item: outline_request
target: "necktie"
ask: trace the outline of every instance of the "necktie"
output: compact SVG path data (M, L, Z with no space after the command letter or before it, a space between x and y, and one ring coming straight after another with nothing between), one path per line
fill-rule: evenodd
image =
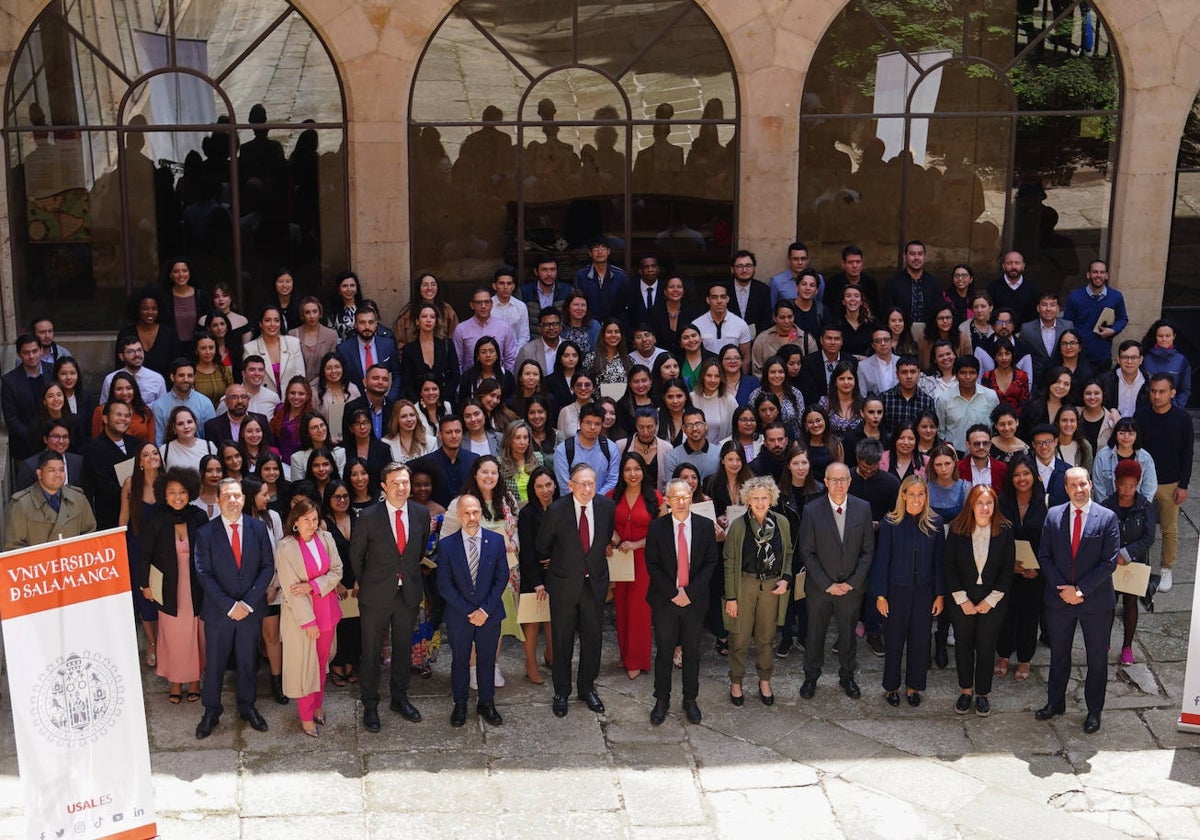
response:
M478 536L473 537L468 537L467 542L468 547L467 554L468 569L470 574L472 585L476 586L479 563L479 551Z
M843 507L839 506L836 509L836 515L835 519L840 539L844 538L844 528Z
M723 322L714 322L716 330L716 336L718 339L722 338L721 333Z
M579 533L582 547L585 554L590 548L591 543L589 526L587 518L587 506L581 506L579 522Z
M242 549L241 542L238 530L239 524L230 524L232 534L231 541L231 547L237 567L240 571L242 564Z
M1081 541L1082 523L1082 515L1083 511L1080 509L1075 509L1075 518L1072 531L1071 547L1072 567L1072 578L1073 576L1073 564Z
M364 374L374 363L371 344L364 345Z
M406 547L406 533L402 517L402 510L397 510L395 514L395 526L397 550L399 554L403 554Z
M685 532L685 523L681 522L678 525L677 550L677 585L681 587L687 587L689 583L689 558L688 547Z
M646 307L648 311L652 308L653 304L653 289L650 287L646 287Z

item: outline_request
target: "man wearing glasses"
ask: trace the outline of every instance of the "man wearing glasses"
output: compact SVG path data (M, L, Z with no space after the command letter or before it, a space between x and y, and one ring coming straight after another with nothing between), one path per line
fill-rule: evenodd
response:
M511 326L501 319L492 317L493 302L490 290L480 287L472 292L470 305L474 316L459 323L453 334L453 341L462 373L474 364L474 352L477 341L484 336L489 336L495 339L499 345L501 358L504 368L509 371L514 369L518 348Z
M1043 486L1048 494L1048 503L1050 507L1066 503L1068 499L1065 482L1067 470L1072 466L1059 457L1056 452L1057 430L1049 424L1039 424L1033 427L1030 437L1032 450L1035 457L1035 465Z
M984 375L995 368L994 355L996 344L1002 339L1006 339L1013 344L1014 356L1013 367L1024 371L1032 385L1035 384L1034 375L1034 362L1025 341L1019 336L1013 335L1017 322L1013 310L1007 306L995 309L992 334L979 344L974 351L974 355L979 364L980 375Z
M755 328L757 333L769 329L772 320L771 313L777 298L774 280L769 285L755 279L756 258L753 252L746 250L738 250L731 261L732 282L729 286L730 299L729 310ZM794 300L796 296L796 288L795 279L791 279L791 271L783 272L791 281L782 285L790 287L790 294L785 295L787 300ZM807 266L807 251L804 251L804 262Z
M1074 327L1073 323L1060 317L1060 305L1057 292L1048 290L1041 293L1037 306L1038 317L1021 325L1020 336L1032 358L1034 377L1030 381L1040 383L1044 370L1051 365L1051 359L1057 349L1058 341L1063 332Z
M880 326L872 331L872 341L873 354L858 363L858 381L860 392L864 397L869 393L881 394L896 386L899 382L896 370L897 358L893 352L893 341L890 332L886 326Z
M550 306L541 310L538 317L538 334L522 346L517 355L512 371L515 376L525 361L530 360L537 363L545 376L552 372L560 341L562 322L559 311Z
M986 485L998 489L1002 487L1007 471L1007 465L990 457L991 437L990 426L980 423L970 427L967 433L967 455L958 462L959 477L975 485Z
M671 476L680 464L690 463L698 469L702 481L706 480L720 468L719 448L708 441L707 436L708 427L703 410L696 407L686 408L683 414L684 441L668 453L665 465L666 475Z

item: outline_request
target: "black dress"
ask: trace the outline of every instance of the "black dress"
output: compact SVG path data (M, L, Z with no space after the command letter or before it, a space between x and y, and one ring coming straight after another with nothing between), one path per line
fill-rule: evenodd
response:
M359 616L349 618L343 617L337 624L337 651L329 665L358 667L361 654L361 626ZM332 519L326 517L323 522L328 532L332 537L342 562L343 572L341 583L347 590L352 590L356 581L350 561L350 541L345 537ZM358 515L351 511L351 527L352 531Z

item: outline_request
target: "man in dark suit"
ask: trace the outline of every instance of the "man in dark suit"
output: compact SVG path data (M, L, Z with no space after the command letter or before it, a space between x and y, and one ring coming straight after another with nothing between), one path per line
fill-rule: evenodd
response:
M68 451L71 441L71 429L61 421L50 420L44 426L42 438L45 449L59 453L63 457L66 474L66 484L79 488L83 487L85 470L82 456ZM16 492L33 485L36 481L37 462L41 456L40 452L19 463L14 486Z
M1031 357L1033 374L1031 386L1041 385L1044 371L1051 366L1051 359L1057 349L1058 341L1063 332L1073 327L1072 322L1059 317L1061 310L1057 291L1047 290L1040 293L1037 308L1038 317L1021 324L1019 334L1021 342Z
M829 393L829 380L833 369L840 361L848 361L857 369L857 359L851 354L842 352L843 342L843 333L840 324L826 323L821 326L818 339L821 348L819 352L807 355L803 358L800 377L802 390L806 403L817 401Z
M768 283L755 280L756 258L752 252L740 249L731 260L731 278L727 283L729 298L728 311L736 315L755 327L757 332L764 332L770 329L774 318L770 287Z
M1048 496L1048 505L1052 506L1065 504L1069 496L1065 480L1070 465L1056 454L1057 442L1057 434L1054 426L1043 423L1034 426L1030 434L1030 446L1035 456L1034 463L1039 477Z
M364 728L377 733L381 727L378 712L381 652L384 639L389 630L398 654L390 674L390 708L411 722L420 722L421 714L408 699L410 671L405 653L414 628L423 590L420 563L430 535L430 516L428 508L409 499L411 485L409 467L393 462L381 470L381 483L386 500L366 508L359 517L352 534L349 559L355 575L361 616L362 646L360 681Z
M399 398L399 355L394 339L378 334L378 315L372 308L358 307L355 316L355 336L346 338L338 346L336 351L343 364L345 381L355 383L365 393L364 379L368 370L374 365L382 365L390 374L388 398L393 401Z
M1065 694L1071 668L1071 653L1077 624L1082 627L1087 666L1084 690L1087 714L1083 728L1088 735L1100 729L1107 680L1107 653L1111 630L1114 590L1112 579L1120 546L1120 531L1116 514L1091 499L1091 484L1087 471L1073 466L1066 474L1066 486L1070 502L1049 509L1038 548L1039 562L1046 581L1044 597L1046 630L1050 641L1051 655L1046 705L1034 713L1037 720L1046 720L1065 713Z
M805 588L809 614L805 656L805 678L800 691L801 698L812 699L823 666L825 638L831 618L835 619L838 632L839 682L847 696L857 700L862 693L855 680L856 662L856 641L855 628L874 550L874 536L871 508L867 502L849 495L850 471L845 464L834 462L827 468L825 481L828 487L828 496L815 499L806 505L800 528L799 548L801 565L807 569Z
M269 447L275 445L268 416L247 410L250 404L250 393L244 384L233 383L226 388L223 401L226 410L205 422L203 430L205 440L218 444L227 440L238 442L240 438L240 430L243 423L250 419L258 420L264 434L263 447Z
M88 446L84 453L83 489L93 507L100 530L115 527L119 519L121 490L122 483L115 470L116 465L134 457L140 440L136 437L127 434L132 417L130 405L111 399L103 407L103 424L101 432Z
M379 440L385 435L395 401L391 394L393 377L384 365L376 363L369 368L365 377L362 396L348 402L343 409L343 441L349 442L354 440L351 418L355 410L364 409L370 414L372 425L372 435Z
M606 552L614 533L614 503L606 497L596 495L597 476L594 468L579 462L571 469L568 484L571 494L553 503L547 511L536 541L537 556L551 558L545 577L550 600L552 637L555 654L552 670L555 693L552 708L556 717L565 717L568 711L573 653L577 633L579 638L580 659L576 682L578 697L594 712L603 713L605 709L593 686L600 667L603 602L608 590L609 576Z
M41 360L41 349L38 339L31 333L22 333L14 343L21 363L0 378L0 402L5 423L9 433L9 447L13 460L19 462L37 453L34 432L39 414L38 409L44 387L52 381L52 367Z
M207 738L216 727L222 714L221 693L225 667L231 652L235 654L237 666L237 705L240 716L256 731L266 731L269 726L255 707L258 650L262 621L267 612L266 589L274 575L274 556L266 526L260 519L242 515L244 499L239 481L225 478L219 485L220 516L201 527L197 534L194 556L197 577L204 592L201 614L204 623L206 658L203 688L204 714L196 729L197 739Z
M481 527L482 511L480 501L474 495L464 494L458 497L457 510L462 529L439 543L437 575L438 590L445 601L445 616L452 652L451 681L453 704L451 726L462 727L466 721L471 653L474 646L479 690L477 711L481 718L493 726L501 725L503 721L495 706L495 666L502 621L507 613L500 599L510 578L504 537Z
M706 518L692 515L690 511L692 492L686 481L676 479L666 485L666 500L672 515L652 520L646 539L645 554L649 583L646 599L651 607L657 653L655 661L655 705L649 717L653 726L662 724L669 708L673 667L673 652L677 646L682 648L683 708L690 723L700 723L702 718L696 700L699 688L699 645L708 600L709 582L719 560L713 522Z

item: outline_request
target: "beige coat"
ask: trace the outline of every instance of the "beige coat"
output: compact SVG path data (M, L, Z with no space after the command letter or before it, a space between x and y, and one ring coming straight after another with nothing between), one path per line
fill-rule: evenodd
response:
M63 485L60 511L54 512L39 484L35 482L32 486L13 494L6 513L4 551L47 543L59 537L70 538L94 531L97 526L92 509L83 493L74 487Z
M304 625L312 622L314 618L311 595L295 596L289 591L293 583L308 582L308 575L298 541L289 535L278 544L275 556L276 570L283 598L280 619L280 630L283 652L283 665L282 669L284 692L289 697L302 697L320 690L320 673L315 641L308 638ZM333 591L340 582L343 572L341 559L331 534L319 530L316 535L323 542L331 564L328 570L313 580L323 596Z

